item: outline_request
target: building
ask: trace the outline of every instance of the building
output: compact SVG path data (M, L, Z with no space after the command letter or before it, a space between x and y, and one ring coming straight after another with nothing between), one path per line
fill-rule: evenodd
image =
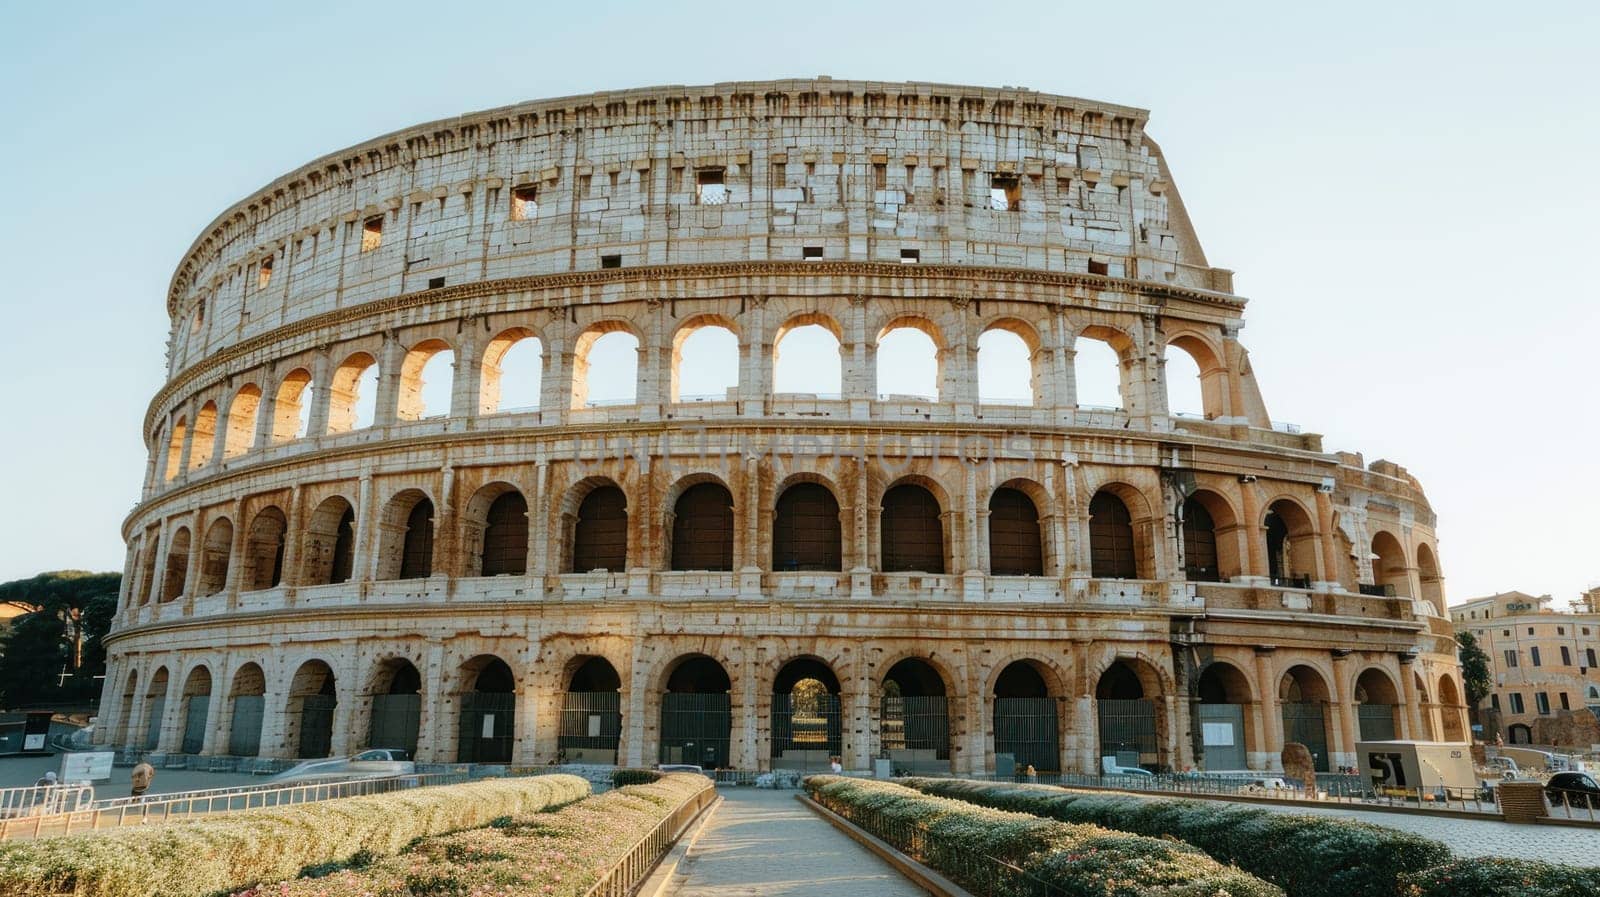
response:
M1456 632L1471 632L1489 659L1493 686L1488 706L1499 714L1500 731L1483 733L1491 741L1496 734L1507 743L1543 743L1535 735L1540 719L1554 719L1561 711L1600 710L1600 589L1595 589L1572 604L1572 612L1557 612L1550 607L1553 599L1548 595L1534 596L1514 591L1475 599L1449 608Z
M1286 739L1309 743L1322 766L1352 764L1357 737L1463 738L1465 719L1429 504L1403 467L1323 450L1320 437L1270 420L1239 335L1245 302L1203 253L1166 161L1137 109L1022 90L819 79L632 90L526 103L417 126L315 160L240 201L207 226L177 268L168 297L170 374L144 420L151 461L141 501L125 522L128 579L110 651L102 737L120 745L204 754L319 756L374 745L413 747L423 760L542 765L555 758L816 769L833 753L858 770L886 752L904 769L1097 769L1106 755L1158 768L1273 769ZM1193 370L1203 407L1188 417L1169 409L1167 365ZM687 367L725 357L734 381L697 395ZM1114 408L1079 399L1097 369L1119 384ZM987 383L991 352L1020 363L1020 383ZM920 363L928 381L915 395L879 384ZM519 352L538 378L509 376Z

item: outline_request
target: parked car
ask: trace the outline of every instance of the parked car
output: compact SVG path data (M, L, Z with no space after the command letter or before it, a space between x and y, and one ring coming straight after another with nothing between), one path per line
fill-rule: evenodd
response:
M303 762L273 777L269 781L289 784L318 781L330 781L416 774L415 764L406 750L392 748L368 749L348 758L333 758Z
M1600 809L1600 786L1590 774L1579 772L1558 772L1547 781L1545 787L1545 794L1552 806L1563 806Z
M706 775L704 770L700 765L691 764L659 763L656 768L660 772L664 774L671 773L692 773Z

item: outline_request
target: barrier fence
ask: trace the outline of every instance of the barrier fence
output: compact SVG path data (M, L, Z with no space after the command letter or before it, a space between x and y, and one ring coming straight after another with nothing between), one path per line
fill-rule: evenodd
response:
M598 881L586 892L585 897L627 897L638 883L654 868L661 858L682 835L688 826L716 797L715 783L708 782L707 786L688 800L631 846L624 856L605 870Z

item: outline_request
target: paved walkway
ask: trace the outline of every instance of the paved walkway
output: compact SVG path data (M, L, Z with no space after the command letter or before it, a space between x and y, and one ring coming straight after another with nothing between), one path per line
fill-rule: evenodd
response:
M1497 856L1540 860L1584 866L1600 864L1600 829L1549 825L1514 824L1490 820L1477 820L1335 808L1282 807L1263 804L1251 804L1279 812L1320 814L1348 818L1415 833L1441 841L1461 856Z
M721 790L725 799L705 828L667 893L674 897L744 897L776 895L799 897L927 897L925 893L889 866L799 803L795 791L730 788Z

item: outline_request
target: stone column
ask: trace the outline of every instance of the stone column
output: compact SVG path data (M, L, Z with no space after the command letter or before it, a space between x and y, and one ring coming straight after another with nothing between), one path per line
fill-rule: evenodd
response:
M479 414L482 377L481 318L469 317L462 321L459 343L454 355L450 412L452 418L476 418Z
M1350 675L1348 653L1336 649L1333 655L1334 687L1334 699L1332 703L1334 744L1330 748L1330 763L1335 767L1356 765L1355 746L1357 739L1356 711L1353 699L1353 686Z
M1252 763L1252 767L1272 771L1282 771L1282 754L1285 739L1273 662L1274 646L1258 646L1255 650L1255 661L1258 696L1258 742L1262 755L1257 763Z
M542 458L535 462L534 500L530 505L530 522L529 529L530 547L529 554L531 561L529 568L537 596L542 597L545 591L544 578L550 571L550 548L549 523L552 511L549 493L549 462Z
M317 351L313 358L312 369L312 383L313 387L312 406L308 422L306 435L309 439L327 434L332 392L330 386L332 367L327 347L323 347Z
M747 311L741 324L740 357L741 366L738 391L743 406L742 411L743 417L764 417L766 401L770 391L769 378L771 347L767 342L765 319L766 295L755 295L747 298Z
M1401 682L1401 693L1404 706L1400 715L1405 728L1400 734L1401 739L1418 740L1425 740L1428 736L1422 725L1422 712L1420 696L1417 690L1413 656L1402 653L1399 657L1399 675Z
M1325 581L1319 587L1332 590L1340 587L1339 557L1334 536L1335 527L1334 516L1330 494L1319 490L1315 493L1315 509L1319 534L1321 578Z
M397 421L399 392L402 380L402 369L406 352L396 333L392 330L384 333L379 362L380 366L374 408L374 428L391 427Z
M443 662L443 645L438 639L430 639L427 645L420 674L422 681L418 732L417 759L426 762L447 762L453 741L442 729L442 721L448 715L444 713L445 688Z
M163 517L160 521L155 544L151 581L144 584L146 602L152 605L158 604L164 587L169 536L167 518Z
M371 470L366 468L359 477L352 565L352 580L358 582L371 581L374 577L374 536L381 511L374 506Z
M866 309L867 298L863 295L851 295L849 299L850 309L843 327L844 339L841 344L843 398L850 402L850 415L852 419L865 420L871 416L871 403L876 397L875 344L866 331Z
M163 753L175 753L181 748L181 734L179 728L179 720L181 715L182 669L178 662L179 658L174 657L173 662L168 665L169 672L167 686L164 698L162 718L160 724L156 750Z
M186 479L189 473L193 448L196 436L196 423L198 412L198 398L191 398L185 410L186 427L184 441L180 451L180 455L174 479Z
M259 450L275 444L273 438L279 385L272 381L276 371L267 371L261 386L262 391L257 410L253 448Z
M1269 572L1265 556L1265 533L1259 495L1253 481L1241 483L1241 500L1247 555L1241 558L1244 563L1244 577L1259 579L1267 576Z
M361 743L361 738L354 733L355 707L358 696L356 681L358 674L355 663L357 651L354 640L341 642L339 649L339 661L332 667L336 680L335 684L336 700L332 725L330 752L332 757L343 757L354 753L354 745Z

